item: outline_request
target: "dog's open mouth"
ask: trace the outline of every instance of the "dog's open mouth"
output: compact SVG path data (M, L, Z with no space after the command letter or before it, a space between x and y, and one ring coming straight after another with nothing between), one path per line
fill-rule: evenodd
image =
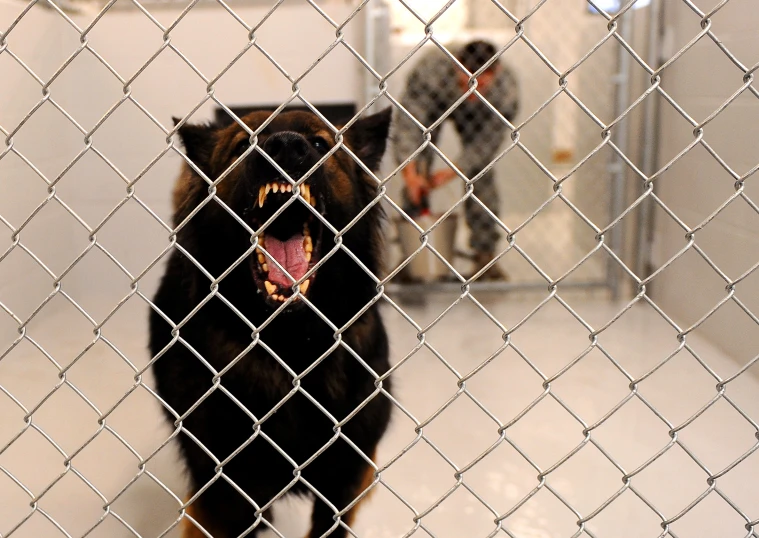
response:
M277 306L295 294L296 286L302 296L307 296L316 276L316 272L303 279L309 271L319 260L323 224L301 201L296 199L268 225L258 238L259 246L251 262L253 275L259 290L263 294L270 305ZM276 179L259 187L254 209L252 213L254 226L259 227L270 219L289 200L296 196L290 183L282 179ZM300 194L304 201L323 214L321 199L308 183L301 183ZM300 300L300 296L296 296L294 302Z

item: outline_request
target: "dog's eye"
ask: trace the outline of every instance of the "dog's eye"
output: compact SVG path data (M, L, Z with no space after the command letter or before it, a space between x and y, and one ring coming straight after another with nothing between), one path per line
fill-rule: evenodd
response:
M326 140L321 137L314 137L310 139L311 146L312 145L316 151L322 154L326 154L329 149L329 144Z
M238 143L235 147L232 154L234 157L238 157L244 153L250 146L249 138L245 138Z

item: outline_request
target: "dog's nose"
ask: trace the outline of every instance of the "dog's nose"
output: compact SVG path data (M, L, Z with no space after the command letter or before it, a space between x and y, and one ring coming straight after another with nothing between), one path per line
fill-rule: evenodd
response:
M294 132L286 131L271 135L266 141L263 146L263 150L273 159L278 163L285 164L293 161L298 162L303 160L309 152L309 146L307 141L301 134Z

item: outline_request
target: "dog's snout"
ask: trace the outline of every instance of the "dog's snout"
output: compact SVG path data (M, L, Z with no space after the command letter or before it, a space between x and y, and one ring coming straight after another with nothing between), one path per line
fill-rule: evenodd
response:
M295 162L302 161L307 155L309 151L309 145L305 138L301 135L295 132L286 131L274 134L267 139L263 147L265 152L278 163Z

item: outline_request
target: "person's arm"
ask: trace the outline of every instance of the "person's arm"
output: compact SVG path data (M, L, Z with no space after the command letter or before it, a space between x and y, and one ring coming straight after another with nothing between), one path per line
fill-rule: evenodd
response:
M453 169L449 168L444 168L446 169L439 170L432 174L430 181L432 187L436 188L446 184L458 176L458 175Z
M408 76L405 90L401 98L401 105L420 123L426 127L433 123L435 108L433 98L435 92L431 90L431 84L435 83L435 57L428 56L421 59L414 67ZM396 124L394 149L396 160L400 163L404 161L418 149L424 142L422 132L415 122L403 112L399 112ZM415 205L419 204L423 195L430 189L427 167L420 166L429 156L426 149L406 166L401 173L405 183L409 200Z

